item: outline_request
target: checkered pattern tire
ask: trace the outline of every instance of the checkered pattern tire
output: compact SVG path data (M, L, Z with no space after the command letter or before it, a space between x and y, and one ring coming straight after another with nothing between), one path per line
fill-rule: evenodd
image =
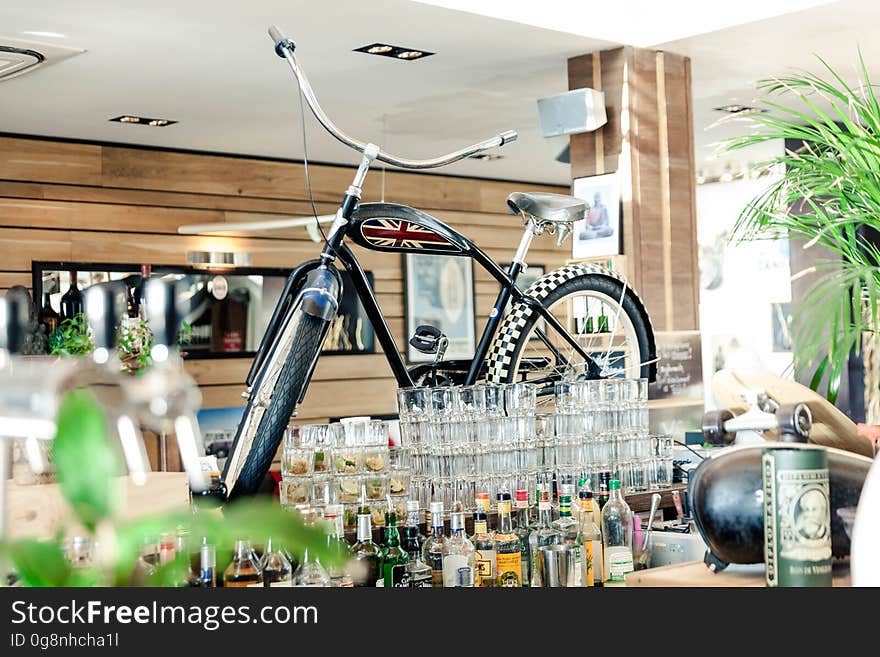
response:
M625 281L621 275L598 265L588 264L572 264L553 270L536 281L524 292L548 308L567 295L592 291L599 292L617 300L624 293ZM528 305L520 302L513 307L501 324L489 352L487 380L498 383L508 383L517 380L517 368L522 350L528 340L533 327L541 316ZM655 357L655 346L654 335L650 319L642 301L631 287L627 286L623 299L623 310L634 327L642 362L647 362L641 369L640 376L653 381L656 375L656 368Z

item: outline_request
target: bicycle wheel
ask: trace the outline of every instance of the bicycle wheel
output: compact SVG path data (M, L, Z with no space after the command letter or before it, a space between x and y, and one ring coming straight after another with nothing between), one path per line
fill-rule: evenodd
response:
M229 498L251 494L257 490L269 470L297 402L311 375L315 358L320 349L327 324L324 320L299 312L298 322L287 357L276 380L268 407L264 408L249 401L236 434L222 477L227 487Z
M597 364L602 378L621 377L654 379L656 374L655 341L650 319L640 298L616 273L596 265L581 264L565 266L549 273L532 284L526 291L527 295L537 300L554 315L583 349ZM550 386L557 380L584 378L589 376L585 361L562 336L548 326L540 314L527 304L520 302L513 307L502 323L488 358L488 380L503 383L525 380Z

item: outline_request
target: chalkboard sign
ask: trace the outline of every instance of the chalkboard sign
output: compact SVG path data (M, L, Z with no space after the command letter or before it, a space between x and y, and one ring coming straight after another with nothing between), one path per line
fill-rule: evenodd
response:
M649 399L684 398L703 398L703 389L701 340L699 331L671 331L669 332L657 332L655 336L658 360L656 381L649 386Z

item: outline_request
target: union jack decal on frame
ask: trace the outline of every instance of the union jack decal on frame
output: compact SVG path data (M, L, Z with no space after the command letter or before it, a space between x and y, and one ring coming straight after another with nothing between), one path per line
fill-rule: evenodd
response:
M434 251L441 251L456 252L461 250L440 235L421 225L400 219L382 218L380 219L371 219L363 221L360 228L362 236L369 244L382 249L424 249Z

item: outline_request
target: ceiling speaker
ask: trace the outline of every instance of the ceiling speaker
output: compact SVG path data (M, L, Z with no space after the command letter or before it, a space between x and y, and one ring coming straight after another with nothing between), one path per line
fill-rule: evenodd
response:
M541 133L545 137L551 137L589 132L596 130L607 122L603 92L588 88L583 88L539 99L538 106Z

